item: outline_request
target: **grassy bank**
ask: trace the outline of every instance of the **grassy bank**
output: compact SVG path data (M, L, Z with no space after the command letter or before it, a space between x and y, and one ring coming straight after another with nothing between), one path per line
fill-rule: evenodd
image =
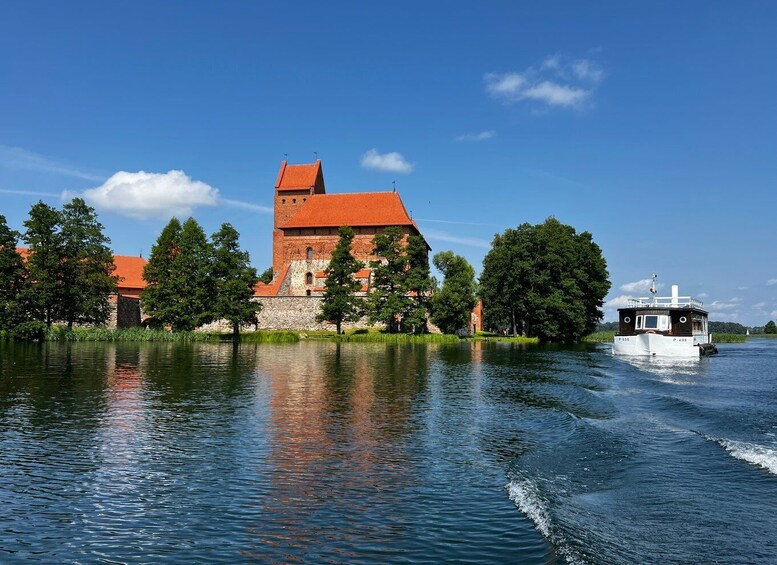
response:
M743 334L713 333L713 343L743 343L747 341L747 336Z
M614 341L615 331L603 331L599 332L596 332L585 337L583 341L587 343L610 343ZM742 343L746 341L747 336L740 334L731 334L717 333L713 335L713 341L716 343Z
M599 331L601 332L596 332L584 337L582 341L586 343L610 343L614 341L615 331Z

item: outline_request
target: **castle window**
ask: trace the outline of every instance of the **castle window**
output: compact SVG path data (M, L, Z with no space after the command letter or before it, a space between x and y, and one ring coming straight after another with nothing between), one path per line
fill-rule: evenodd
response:
M306 256L307 260L312 260L313 258L313 251L312 247L308 247L306 251Z
M308 272L305 276L305 282L307 285L311 285L313 282L313 277L312 273Z
M313 295L312 294L310 289L307 289L306 291L306 295L309 296Z
M284 199L286 198L282 199L282 204L285 204L286 203L286 199Z
M292 203L296 204L296 198L294 198L293 200L292 198Z
M303 203L306 202L306 198L303 198Z

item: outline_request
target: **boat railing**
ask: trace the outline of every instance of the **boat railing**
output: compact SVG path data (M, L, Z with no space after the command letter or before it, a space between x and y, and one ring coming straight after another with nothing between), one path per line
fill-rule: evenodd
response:
M695 307L700 308L703 306L703 302L692 297L688 296L670 296L666 297L647 297L633 298L629 299L629 307L649 307L672 308L682 308Z

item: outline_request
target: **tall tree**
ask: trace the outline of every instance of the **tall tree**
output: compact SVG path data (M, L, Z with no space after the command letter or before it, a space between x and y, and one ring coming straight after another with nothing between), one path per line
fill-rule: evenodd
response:
M60 263L63 279L59 317L72 329L74 323L91 324L104 324L110 316L110 307L109 296L116 292L118 278L112 274L115 269L112 250L108 246L110 240L103 232L104 227L97 219L96 211L80 198L75 198L69 203L64 205L60 215L61 221L62 257Z
M16 250L17 243L20 236L18 232L10 229L4 216L0 214L0 330L12 329L15 325L22 322L24 318L24 314L22 306L22 291L26 276L26 271L23 259Z
M182 224L174 217L164 229L152 250L151 255L144 271L144 278L148 284L141 297L144 309L161 323L170 325L176 331L190 331L214 319L214 311L212 307L213 287L210 271L211 248L201 227L192 217Z
M61 266L64 249L61 231L61 216L58 210L40 201L31 207L28 218L24 223L25 228L24 239L29 247L29 253L27 261L28 278L23 291L23 300L30 318L43 322L48 328L59 317L62 300L64 278Z
M434 266L443 274L444 278L441 289L435 293L433 300L433 322L445 333L453 333L462 328L468 328L472 310L476 303L476 288L474 268L462 257L457 255L450 251L436 253L433 259Z
M427 320L434 283L430 273L427 243L421 235L410 235L407 239L406 251L408 267L405 276L405 285L410 299L409 308L403 318L402 324L406 331L414 333L425 333L427 329Z
M224 223L212 237L213 251L213 260L211 270L213 284L215 288L215 299L213 305L215 317L226 319L232 326L234 339L238 338L241 324L253 318L262 306L253 300L254 288L258 280L257 270L250 265L250 258L248 252L242 251L239 245L239 233L230 223Z
M775 322L770 320L770 321L765 324L764 329L764 333L767 334L777 334L777 324L775 324Z
M486 322L489 327L500 329L511 328L514 334L520 329L525 335L536 336L545 341L575 341L593 331L602 315L601 306L610 286L606 264L599 247L588 232L577 233L573 227L563 224L554 218L549 218L545 223L534 226L525 224L496 236L491 249L485 259L480 283Z
M326 277L324 294L320 314L316 316L318 321L328 321L335 324L337 334L341 334L341 326L344 321L356 321L360 316L362 299L356 296L362 285L353 276L363 267L363 263L354 258L351 252L351 247L354 237L354 232L352 228L345 226L339 228L339 241L331 256L330 262L325 270Z
M373 273L373 279L372 290L367 299L369 319L373 322L383 322L390 333L395 333L399 331L401 319L410 311L412 303L408 295L405 277L408 265L408 261L403 242L404 237L400 227L387 227L382 234L377 234L373 239L373 253L378 259L369 263Z

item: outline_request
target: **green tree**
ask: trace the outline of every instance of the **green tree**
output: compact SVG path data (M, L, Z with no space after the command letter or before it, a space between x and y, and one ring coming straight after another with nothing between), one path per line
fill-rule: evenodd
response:
M16 250L17 243L20 236L18 232L10 229L4 216L0 214L0 330L10 330L25 319L22 304L22 291L26 276L26 271L23 259Z
M377 234L373 239L373 253L378 259L369 263L373 273L372 290L367 299L369 319L373 322L380 322L385 324L387 329L391 334L399 331L401 319L410 311L413 304L408 295L405 277L408 266L408 261L403 242L404 237L400 227L387 227L382 234Z
M427 329L427 321L434 283L430 273L427 243L421 235L410 235L407 239L407 245L405 249L408 267L404 277L405 287L409 295L409 309L403 316L402 325L406 331L413 333L425 333Z
M341 333L342 322L358 320L361 315L362 307L362 299L356 296L361 287L361 283L353 277L363 266L363 263L354 258L351 252L351 247L354 237L354 232L352 228L345 226L339 228L339 241L324 272L327 276L325 283L326 288L324 294L320 312L317 316L318 322L327 321L335 324L337 334Z
M110 315L109 295L116 293L118 277L112 275L115 268L112 251L108 246L110 239L104 235L102 224L97 220L96 211L80 198L75 198L69 203L64 205L60 214L62 247L63 254L60 263L62 274L62 284L61 301L58 310L60 319L67 322L68 329L72 329L74 323L85 324L105 324Z
M31 207L28 218L24 223L25 228L24 239L29 248L27 263L28 276L22 294L24 306L30 318L45 323L49 328L60 314L63 294L64 274L61 266L64 253L64 248L61 230L61 213L52 207L40 201Z
M592 332L601 318L603 301L610 287L605 261L598 246L588 232L577 233L573 227L563 224L554 218L549 218L545 223L533 226L525 224L495 236L491 249L485 259L480 284L484 307L484 317L488 327L494 329L510 329L516 334L519 327L524 335L539 337L543 341L575 341Z
M201 227L192 217L182 224L174 217L164 229L156 243L152 248L151 255L144 271L144 278L148 284L141 297L144 309L160 323L171 325L174 331L190 331L214 319L213 299L214 291L210 274L211 248Z
M472 310L476 303L476 286L474 269L463 257L456 255L450 251L436 253L433 259L434 266L443 274L444 278L441 289L434 294L432 320L445 333L453 333L462 328L468 328Z
M774 321L770 321L765 324L764 329L764 333L767 334L777 334L777 326Z
M253 300L255 286L258 280L256 269L251 266L248 252L241 251L239 244L239 234L235 228L228 223L224 223L212 237L213 249L213 258L211 274L215 290L215 298L213 305L215 317L226 319L232 326L234 339L238 339L241 324L251 320L262 306Z
M272 282L274 275L273 267L269 267L259 276L258 280L266 284L270 284Z

